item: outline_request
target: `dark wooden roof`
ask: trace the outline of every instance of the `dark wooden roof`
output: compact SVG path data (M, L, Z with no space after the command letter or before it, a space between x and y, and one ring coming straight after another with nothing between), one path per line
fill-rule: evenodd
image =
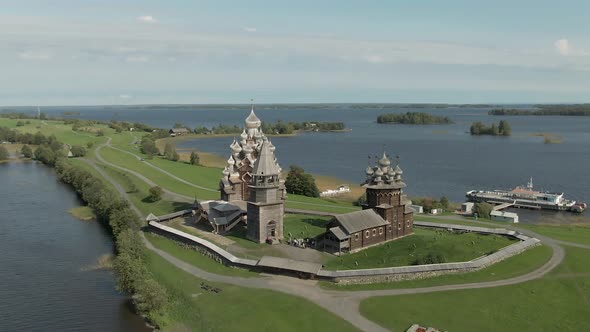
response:
M386 221L373 210L368 208L367 210L357 211L349 213L337 215L336 214L335 218L338 222L344 229L349 235L355 233L368 229L376 227L389 225L387 221Z

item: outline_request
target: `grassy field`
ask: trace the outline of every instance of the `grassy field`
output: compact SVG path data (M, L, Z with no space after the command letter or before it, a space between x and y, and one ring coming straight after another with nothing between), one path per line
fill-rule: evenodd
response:
M231 276L248 277L257 276L258 274L247 270L236 268L226 266L200 253L193 249L187 247L180 243L161 236L149 233L145 233L145 235L153 245L157 248L167 252L176 257L197 267L212 273Z
M447 262L453 262L468 261L495 251L515 242L505 237L472 233L459 234L445 231L416 228L415 234L384 244L372 247L356 253L335 257L325 264L327 269L335 270L358 269L384 267L412 265L416 259L432 254L442 254Z
M315 237L325 232L325 227L327 223L332 219L328 217L315 216L296 214L286 214L284 220L284 236L287 237L290 233L293 238L298 238Z
M57 139L64 143L72 145L81 145L85 146L89 142L97 143L106 141L106 137L98 137L95 133L80 131L73 131L71 125L66 125L61 121L56 121L46 120L44 121L32 119L26 120L18 120L14 119L0 118L0 126L3 126L16 129L21 132L34 134L40 132L47 136L51 135L55 135ZM110 134L115 132L113 130L101 125L95 128L104 130L105 134ZM20 127L16 127L17 121L30 122L30 123Z
M145 164L134 157L123 152L108 148L103 148L100 153L104 159L112 163L137 172L145 176L161 187L169 190L173 192L192 197L196 196L200 199L216 199L220 195L216 192L199 189L179 181Z
M590 331L590 322L587 318L590 314L590 250L575 248L567 248L566 260L555 270L538 280L515 285L483 289L463 290L414 295L379 297L367 299L361 303L361 311L364 315L388 328L399 331L405 329L414 323L431 326L439 329L457 332L468 331Z
M551 258L552 254L551 248L547 246L537 246L518 255L514 256L488 267L475 272L455 274L450 274L422 279L369 284L343 285L331 282L321 282L320 284L323 288L339 290L366 290L389 289L416 288L444 285L470 283L505 279L525 274L539 268Z
M522 224L518 226L525 229L529 229L540 234L548 236L552 238L560 240L565 241L590 245L590 225L586 224L582 225L578 224L579 225L524 225Z
M251 289L217 283L207 282L205 284L222 289L221 293L214 293L200 288L200 283L205 282L175 267L156 255L150 252L148 258L148 266L155 279L167 289L171 302L167 308L168 316L162 317L159 322L166 331L289 331L297 332L304 331L357 331L353 326L324 309L301 298L267 290Z

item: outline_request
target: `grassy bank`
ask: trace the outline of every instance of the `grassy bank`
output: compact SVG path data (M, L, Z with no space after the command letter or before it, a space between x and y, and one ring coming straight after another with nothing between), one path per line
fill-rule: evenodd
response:
M507 279L528 273L539 268L551 258L552 254L551 248L547 246L537 246L526 251L518 255L514 256L488 267L475 272L455 274L450 274L422 279L368 284L346 285L329 282L321 282L323 288L339 290L367 290L390 289L416 288L455 284L471 283Z
M430 255L440 255L443 259L440 263L449 262L458 262L471 260L489 254L514 242L506 237L468 233L461 234L445 231L416 228L415 234L384 244L369 248L357 253L336 257L325 264L327 269L336 270L359 269L383 267L413 265L417 261Z
M149 269L157 281L167 289L171 299L167 309L167 314L160 317L160 324L170 331L323 331L335 330L340 331L357 331L353 326L324 309L301 298L263 289L252 289L217 283L208 282L197 278L175 267L153 253L149 253L147 261ZM207 285L221 289L219 293L204 290L199 285L204 281Z
M567 248L566 260L555 270L540 279L520 284L493 288L451 291L416 295L390 296L372 298L361 302L361 312L367 317L391 329L400 331L417 322L443 330L456 331L579 331L590 330L590 322L587 318L590 313L589 299L590 289L590 250L575 248Z

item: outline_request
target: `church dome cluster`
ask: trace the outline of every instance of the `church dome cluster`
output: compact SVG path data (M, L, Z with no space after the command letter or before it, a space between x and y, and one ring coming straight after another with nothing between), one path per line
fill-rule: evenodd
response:
M391 161L385 152L384 152L381 158L380 158L374 166L369 165L365 172L366 176L366 180L364 185L368 186L391 185L405 185L402 181L402 176L403 172L398 163L394 168Z
M253 106L250 113L245 120L245 125L243 130L238 139L234 139L229 147L231 152L226 165L222 172L223 176L222 181L225 186L244 181L242 177L251 170L260 154L263 144L269 150L272 159L280 173L281 169L274 153L276 149L272 143L261 130L261 121L254 112Z

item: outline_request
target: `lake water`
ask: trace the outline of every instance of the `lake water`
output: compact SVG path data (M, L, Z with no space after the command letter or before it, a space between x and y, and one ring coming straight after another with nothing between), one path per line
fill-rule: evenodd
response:
M419 108L395 107L384 109L367 107L360 109L347 105L326 105L319 107L300 106L285 108L272 108L261 105L255 111L263 121L342 121L353 131L342 133L306 133L293 137L272 137L279 163L286 170L290 164L296 164L313 173L338 177L350 184L362 183L369 156L373 158L385 151L393 157L399 155L409 195L430 196L439 197L444 194L454 201L462 201L466 191L473 189L507 189L524 184L533 176L536 189L564 192L568 198L590 202L590 117L529 117L525 116L505 117L487 115L489 108L465 107L433 108ZM220 123L241 125L249 112L249 107L236 107L228 109L159 106L133 107L78 107L44 108L45 112L58 116L65 111L81 112L76 117L91 119L137 121L168 129L176 122L181 122L192 128L203 125L211 127ZM449 125L437 125L421 126L376 124L378 114L393 112L400 113L409 111L425 112L449 117L456 123ZM189 140L178 144L179 148L193 149L229 156L229 145L233 139L226 137ZM472 136L468 133L470 124L476 120L490 124L503 119L509 121L513 135L509 137ZM545 144L542 137L534 136L535 132L556 134L563 140L563 144ZM526 220L530 214L534 219L540 214L523 212ZM560 220L570 214L558 214Z
M16 163L0 165L0 269L0 331L149 331L140 317L134 314L127 298L116 291L114 277L110 271L84 270L95 263L100 256L113 252L112 239L98 222L83 222L72 217L67 210L81 204L72 189L58 181L52 169L36 163Z

